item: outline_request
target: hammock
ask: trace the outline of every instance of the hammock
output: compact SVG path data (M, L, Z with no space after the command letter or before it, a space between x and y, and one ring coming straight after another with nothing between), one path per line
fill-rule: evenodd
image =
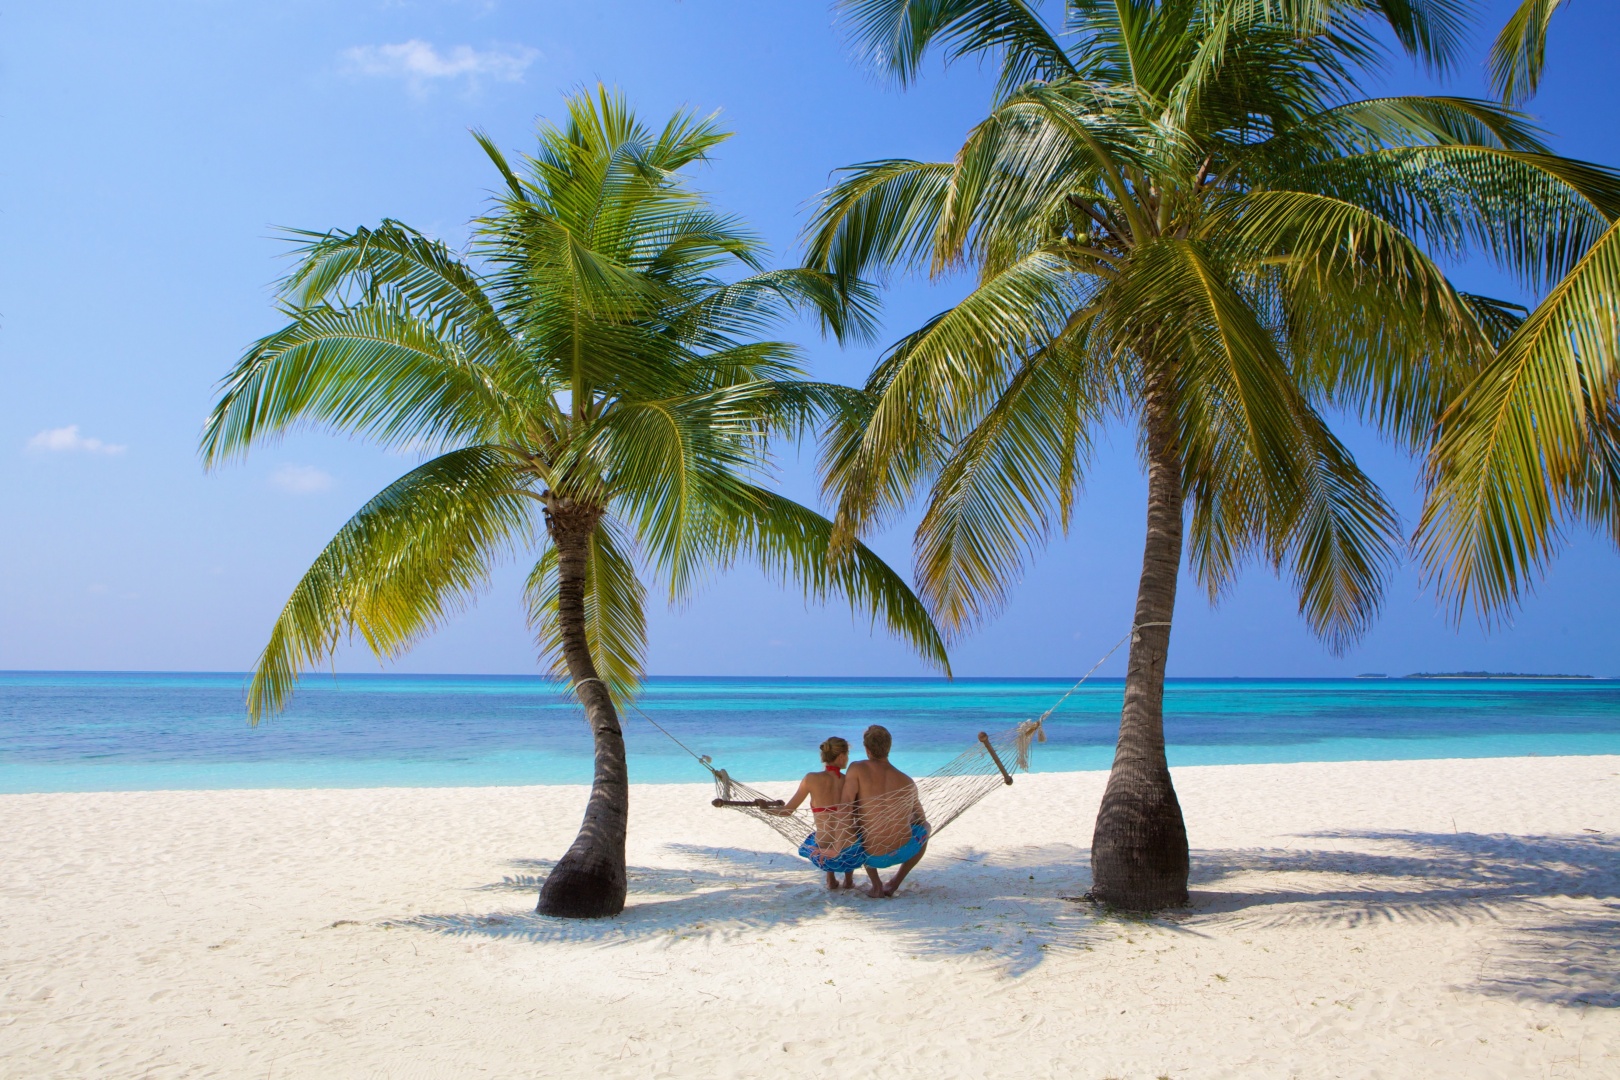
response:
M1166 624L1144 623L1134 626L1043 714L993 735L981 731L976 742L938 770L915 780L916 794L931 837L993 791L1013 783L1013 772L1029 770L1031 743L1046 741L1044 722L1126 642L1145 626ZM630 707L708 770L716 786L712 806L738 811L773 829L797 850L818 828L808 805L788 813L783 799L772 797L715 767L711 757L693 751L633 702ZM862 807L868 815L883 815L885 803L911 799L911 792L905 789L872 799ZM840 830L851 829L852 804L830 807L829 821L844 815Z
M993 791L1013 783L1013 771L1028 771L1031 742L1045 741L1044 718L1025 721L993 736L980 731L978 741L938 770L915 780L916 794L929 828L930 838ZM715 785L714 806L736 810L772 828L796 848L818 828L807 803L791 813L781 809L785 803L729 776L727 771L709 766ZM910 791L900 790L862 803L867 815L883 813L883 802L909 800ZM846 804L828 808L833 814L854 808Z

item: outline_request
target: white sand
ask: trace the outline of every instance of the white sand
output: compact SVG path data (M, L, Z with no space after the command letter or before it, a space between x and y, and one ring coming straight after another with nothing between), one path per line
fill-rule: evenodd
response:
M1058 898L1086 890L1089 833L1103 774L1038 774L992 796L940 837L901 899L832 896L758 824L707 805L707 787L650 785L634 790L630 906L619 920L565 924L532 916L537 881L574 833L583 788L334 790L0 796L0 1076L410 1077L835 1075L1078 1077L1620 1077L1620 757L1194 767L1176 771L1194 848L1194 910L1149 922L1104 918Z

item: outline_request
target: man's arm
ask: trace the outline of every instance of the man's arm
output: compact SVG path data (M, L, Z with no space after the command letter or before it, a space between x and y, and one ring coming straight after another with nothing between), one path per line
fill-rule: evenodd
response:
M855 802L861 794L861 785L860 781L865 771L859 762L850 766L845 776L840 801L843 805Z
M846 846L857 838L864 835L864 823L862 819L862 806L859 799L863 791L862 779L867 770L863 767L864 763L857 763L850 766L846 774L840 802L846 809L848 816L839 824L849 831L843 836Z

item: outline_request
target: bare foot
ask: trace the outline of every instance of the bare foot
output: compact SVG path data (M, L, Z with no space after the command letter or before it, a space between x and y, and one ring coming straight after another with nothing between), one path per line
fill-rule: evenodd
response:
M839 884L836 875L830 872L826 874L826 887L830 890L835 891L839 888Z
M883 899L888 898L889 894L886 890L879 886L872 886L859 890L870 899Z

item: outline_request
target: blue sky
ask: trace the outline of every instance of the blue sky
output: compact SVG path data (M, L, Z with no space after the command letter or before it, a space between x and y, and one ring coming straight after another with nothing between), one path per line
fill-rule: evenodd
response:
M0 28L0 372L0 669L247 669L296 578L352 510L412 463L338 436L302 434L206 476L194 448L215 382L249 342L277 325L269 285L284 268L274 227L355 227L391 215L459 244L495 181L467 131L482 127L510 150L526 149L537 116L558 116L562 94L599 80L622 87L645 118L660 120L679 107L719 111L736 134L699 178L723 208L747 218L790 261L807 204L836 166L882 156L946 156L988 102L988 73L962 65L900 93L852 65L825 2L703 0L577 3L156 0L140 4L64 2L13 6ZM1308 676L1469 668L1620 674L1620 632L1611 613L1620 597L1620 558L1609 544L1578 534L1532 599L1506 628L1451 627L1409 567L1394 580L1383 619L1349 657L1333 658L1305 631L1286 588L1258 567L1216 609L1184 578L1170 668L1172 675ZM1140 557L1144 490L1128 437L1116 437L1096 462L1074 530L1036 559L1003 616L952 650L959 675L1059 675L1085 669L1128 625ZM668 674L912 675L923 671L908 653L841 608L815 609L746 571L717 581L683 610L653 612L651 671ZM1532 106L1565 153L1620 165L1620 122L1612 109L1612 51L1620 18L1607 4L1580 3L1557 16L1545 89ZM515 567L502 572L476 607L395 666L395 671L532 672ZM1346 437L1410 521L1417 509L1414 466L1354 429ZM885 312L891 337L950 301L961 283L896 282ZM817 377L859 383L879 349L838 349L795 326ZM815 497L810 462L787 456L781 483L799 498ZM896 565L909 568L908 535L900 529L874 542ZM1457 271L1470 288L1517 295L1485 269ZM1449 90L1481 93L1478 64L1470 60ZM377 670L368 653L344 651L340 670ZM1398 69L1391 88L1421 86L1418 76Z

